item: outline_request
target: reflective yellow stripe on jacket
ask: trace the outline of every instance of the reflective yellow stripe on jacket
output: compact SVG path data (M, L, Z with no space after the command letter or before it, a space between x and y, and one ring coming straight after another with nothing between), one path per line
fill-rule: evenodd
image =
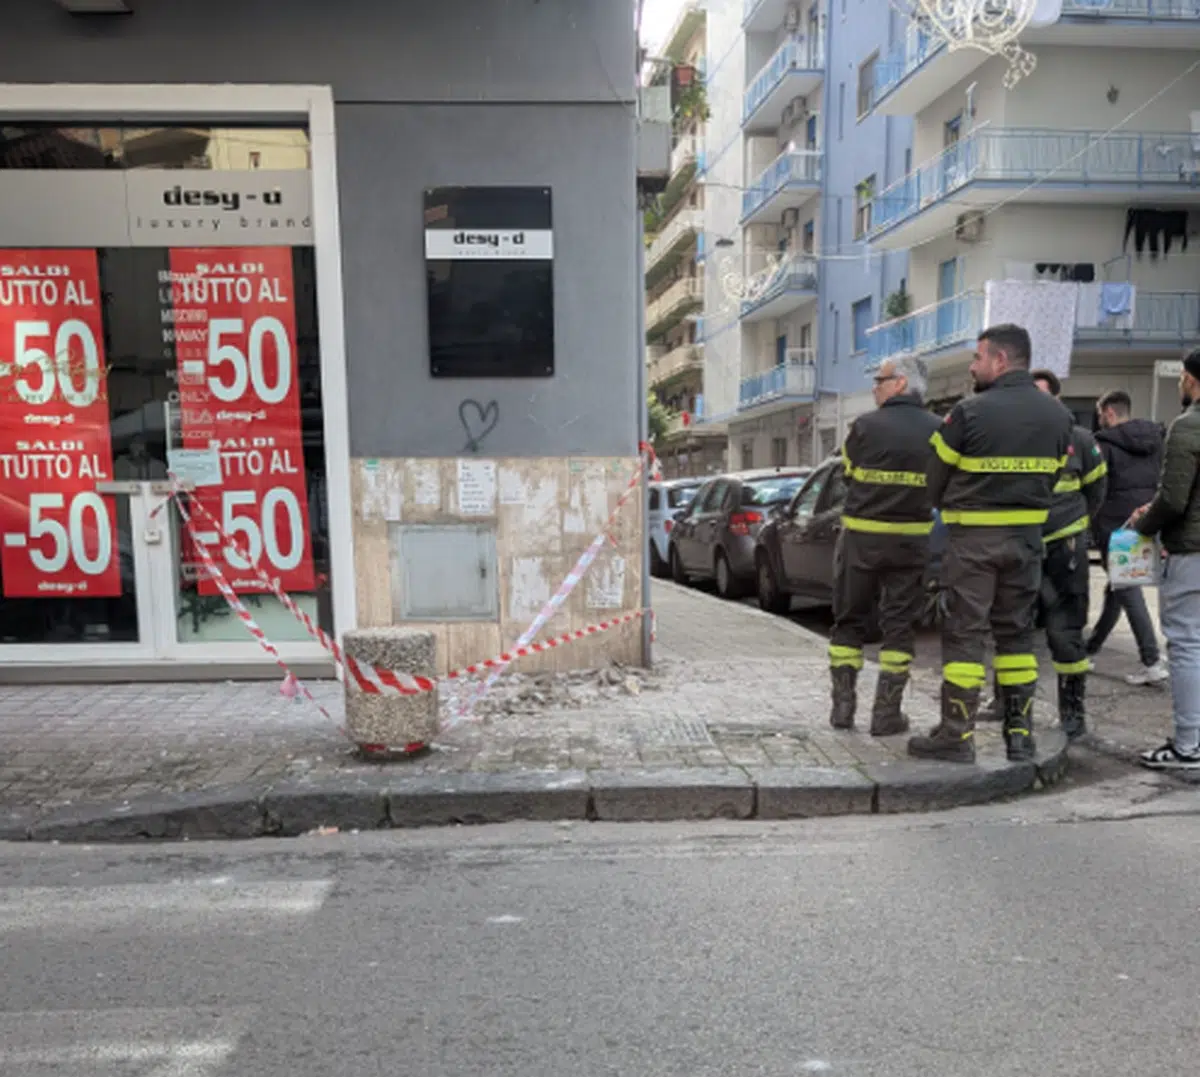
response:
M1090 524L1090 518L1085 515L1079 519L1063 527L1048 535L1044 536L1043 543L1048 544L1078 534L1087 530Z
M966 456L948 446L939 431L932 434L931 443L939 458L948 465L970 473L1028 473L1053 474L1066 467L1067 456L1056 458L1030 457L974 457Z
M1039 526L1045 523L1049 515L1049 510L951 510L941 512L943 522L949 525L976 526Z
M1055 495L1077 492L1081 491L1083 487L1092 484L1107 475L1107 466L1102 463L1091 471L1081 476L1077 475L1063 475L1056 484L1053 491Z
M893 522L846 516L842 515L841 520L842 525L846 530L871 534L919 535L927 535L931 533L934 525L932 521L927 522Z

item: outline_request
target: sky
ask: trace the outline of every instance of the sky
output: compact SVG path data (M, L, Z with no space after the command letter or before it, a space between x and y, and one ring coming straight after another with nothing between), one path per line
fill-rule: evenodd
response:
M666 36L670 31L685 0L644 0L642 19L642 43L652 55L658 52Z

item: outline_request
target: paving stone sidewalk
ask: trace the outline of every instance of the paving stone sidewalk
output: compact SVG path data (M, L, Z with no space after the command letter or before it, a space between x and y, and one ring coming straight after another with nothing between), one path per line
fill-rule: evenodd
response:
M503 777L564 774L637 784L727 788L787 786L787 776L803 772L816 784L852 783L860 810L888 810L877 790L892 782L917 790L904 806L938 805L944 783L964 785L961 798L979 800L1035 784L1033 769L1014 773L992 728L980 731L981 768L913 763L904 754L904 738L872 739L863 732L841 734L828 728L828 678L824 640L789 621L665 583L655 583L658 634L653 671L614 669L579 678L507 677L481 710L482 720L458 725L440 734L432 752L406 763L382 765L361 763L338 732L313 706L282 697L277 683L0 686L0 805L14 827L81 805L121 805L159 796L205 796L231 789L260 796L273 789L368 788L382 790L421 778L452 788L451 775L468 775L456 787L485 789L488 775L503 785ZM935 724L934 700L913 692L909 712L917 728ZM310 687L337 720L342 713L341 685L327 681ZM728 797L708 813L742 814ZM861 687L868 703L875 671L867 670ZM1050 744L1053 769L1061 760Z

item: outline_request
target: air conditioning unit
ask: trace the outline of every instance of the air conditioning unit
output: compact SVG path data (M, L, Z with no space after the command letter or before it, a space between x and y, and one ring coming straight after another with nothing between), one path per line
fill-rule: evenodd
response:
M959 215L956 221L955 236L960 241L970 243L978 242L983 233L984 215L981 211L975 210Z
M808 114L807 98L803 96L798 96L793 98L790 104L797 118Z
M782 219L782 225L786 228L794 228L798 221L798 208L788 208L783 212Z
M785 29L789 32L793 32L799 29L801 13L800 8L798 4L793 3L788 6L785 17Z

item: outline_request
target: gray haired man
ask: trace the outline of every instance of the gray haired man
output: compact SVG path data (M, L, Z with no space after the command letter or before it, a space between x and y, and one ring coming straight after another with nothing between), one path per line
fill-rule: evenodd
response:
M922 406L927 374L923 360L913 357L883 362L874 377L875 410L854 420L842 450L848 490L835 557L834 608L835 621L829 650L833 693L831 724L838 729L854 728L857 675L863 664L863 643L875 613L882 633L881 668L869 731L876 736L896 735L909 729L900 705L914 655L915 628L924 600L923 582L933 521L931 504L926 492L926 466L932 452L931 438L941 422Z

